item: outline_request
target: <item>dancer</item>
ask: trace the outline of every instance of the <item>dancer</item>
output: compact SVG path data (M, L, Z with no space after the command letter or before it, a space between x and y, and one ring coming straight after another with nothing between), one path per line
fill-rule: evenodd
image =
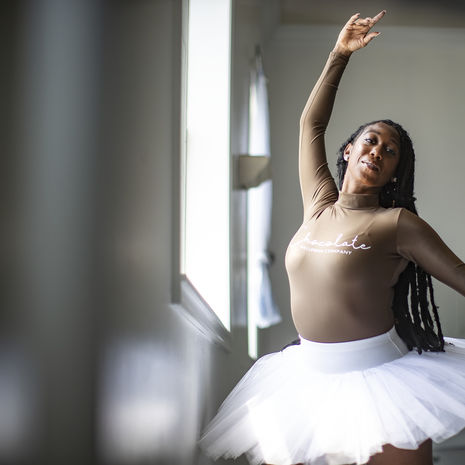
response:
M300 123L299 170L304 210L303 223L291 241L286 254L286 266L290 281L292 317L299 335L299 342L258 360L233 390L205 431L200 443L206 453L214 457L236 457L245 452L251 464L305 465L432 465L432 441L441 442L465 428L465 340L443 337L434 298L431 275L465 295L465 264L451 252L432 228L417 216L413 197L414 151L409 135L400 125L388 119L371 122L358 128L340 148L338 160L338 188L327 166L324 137L341 77L352 53L363 48L379 34L370 30L384 15L383 11L374 17L360 18L358 14L352 16L343 28L303 111Z

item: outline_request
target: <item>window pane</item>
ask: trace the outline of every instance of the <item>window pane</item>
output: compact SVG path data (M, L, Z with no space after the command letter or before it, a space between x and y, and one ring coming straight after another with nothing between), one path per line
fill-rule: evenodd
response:
M184 231L183 272L219 317L225 327L229 329L229 218L230 166L229 145L230 43L230 0L190 0L189 15L187 87L187 117L186 121L187 143L184 171Z

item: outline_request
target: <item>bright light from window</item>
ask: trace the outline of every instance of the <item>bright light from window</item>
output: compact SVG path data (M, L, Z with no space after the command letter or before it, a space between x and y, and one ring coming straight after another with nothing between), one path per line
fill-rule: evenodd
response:
M230 142L229 138L230 50L230 24L231 9L230 0L189 0L189 19L187 73L187 116L186 120L187 144L184 162L184 183L183 202L184 220L182 266L183 272L213 310L226 328L230 330L229 242Z

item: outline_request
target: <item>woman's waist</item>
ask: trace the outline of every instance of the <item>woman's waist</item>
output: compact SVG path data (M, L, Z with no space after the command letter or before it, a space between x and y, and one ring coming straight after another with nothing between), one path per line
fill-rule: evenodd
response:
M351 306L346 304L337 308L323 304L324 305L313 305L310 307L296 306L292 306L292 316L294 324L299 335L308 340L323 343L335 343L366 339L379 335L388 331L394 326L394 316L389 304L380 306L373 307L370 309L356 305Z

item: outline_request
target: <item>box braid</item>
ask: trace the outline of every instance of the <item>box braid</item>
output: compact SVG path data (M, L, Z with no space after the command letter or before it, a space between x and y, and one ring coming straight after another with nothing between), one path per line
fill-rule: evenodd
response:
M444 340L438 314L438 308L435 303L431 276L420 267L412 262L409 262L406 268L401 274L395 287L393 307L396 329L410 351L414 348L421 354L423 350L428 351L443 351ZM414 171L415 155L412 142L407 132L398 124L390 120L378 120L361 126L343 143L338 152L337 165L339 188L341 190L348 162L343 157L346 146L356 140L365 127L380 122L384 123L395 128L399 134L400 142L400 159L396 171L397 182L390 182L381 189L380 196L380 205L386 208L395 207L403 207L416 214L415 199L413 195L414 185ZM430 305L432 309L433 318L430 312Z

